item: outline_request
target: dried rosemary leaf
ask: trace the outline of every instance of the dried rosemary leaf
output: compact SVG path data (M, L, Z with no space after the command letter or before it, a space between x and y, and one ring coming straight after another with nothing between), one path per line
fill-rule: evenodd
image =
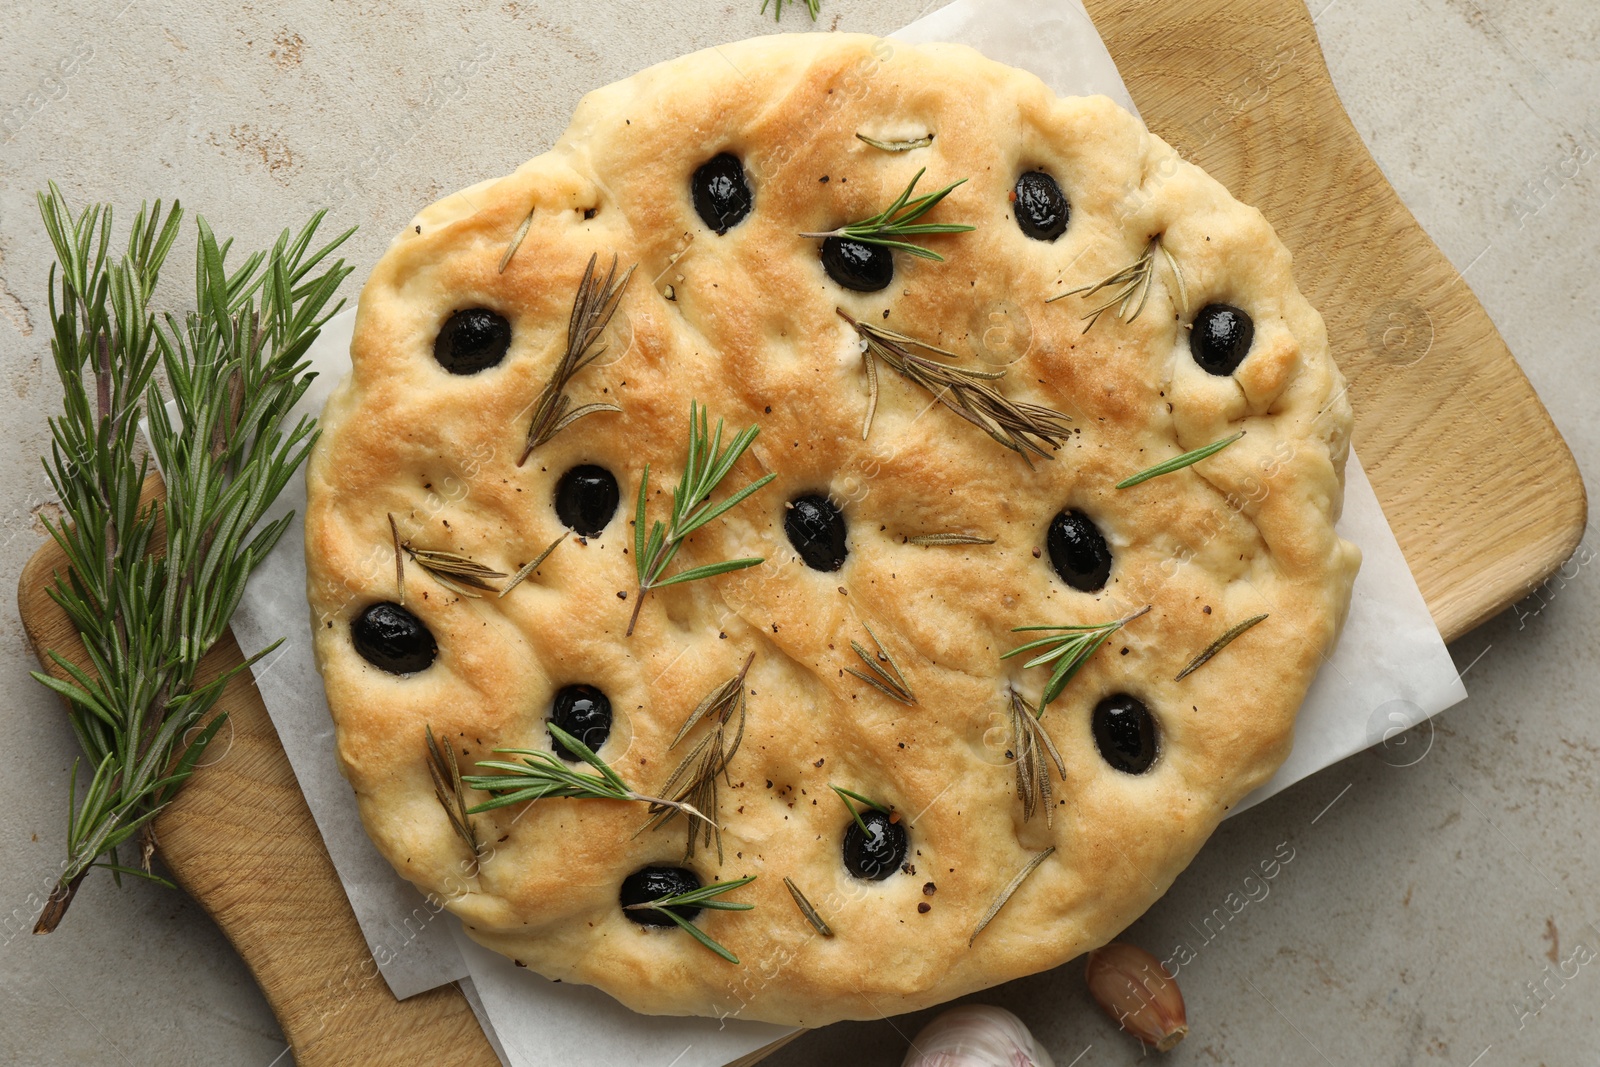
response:
M830 938L834 936L834 932L796 885L789 877L785 876L783 882L802 914L821 936Z
M896 152L907 151L930 146L934 139L934 134L930 133L915 139L893 141L879 140L858 132L855 137L873 148L885 151Z
M977 924L969 938L969 947L974 943L978 935L984 930L1022 884L1037 868L1041 863L1056 851L1055 846L1050 846L1043 851L1035 854L1002 891Z
M1255 625L1267 619L1269 615L1264 613L1249 618L1237 624L1229 629L1198 655L1175 677L1174 681L1180 681L1206 663L1236 638Z

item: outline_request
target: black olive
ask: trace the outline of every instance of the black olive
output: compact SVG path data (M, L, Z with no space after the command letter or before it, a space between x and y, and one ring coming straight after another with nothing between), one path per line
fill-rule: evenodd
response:
M430 667L437 654L437 644L425 625L403 606L389 602L379 602L366 608L352 624L351 633L355 650L366 660L382 670L399 675L416 673Z
M1157 728L1155 719L1141 701L1125 693L1117 693L1102 699L1093 710L1092 729L1099 752L1109 765L1119 771L1130 774L1142 774L1151 766L1157 754Z
M842 848L845 865L852 875L863 880L881 881L887 878L900 868L905 859L908 847L907 834L901 822L891 820L890 815L876 809L868 809L860 813L859 818L868 827L865 834L854 818L847 825Z
M1194 319L1190 339L1190 350L1195 361L1201 368L1214 375L1223 376L1231 374L1250 352L1254 331L1252 318L1240 308L1221 303L1204 306Z
M570 469L562 476L556 488L555 505L559 520L583 537L594 537L599 535L613 518L620 500L620 493L617 481L610 471L597 465L585 464Z
M893 279L894 263L891 250L885 246L857 241L832 235L822 241L821 258L826 271L831 278L846 289L862 292L874 292L886 288Z
M1022 232L1033 239L1044 241L1054 241L1065 232L1069 221L1070 207L1066 197L1053 177L1041 171L1029 171L1020 176L1015 186L1015 218Z
M554 699L549 721L587 746L592 751L597 750L606 742L611 729L613 716L609 700L601 690L586 684L566 685L558 691ZM552 736L552 744L557 755L568 762L579 763L579 757L572 753Z
M695 873L683 867L651 866L640 869L622 881L619 897L625 917L638 924L646 926L663 927L676 925L670 916L658 909L643 908L628 911L628 905L645 904L665 897L689 892L701 887L701 881ZM702 909L686 905L673 908L675 912L686 920L691 919Z
M1047 547L1052 565L1063 581L1079 591L1091 592L1101 589L1108 579L1112 564L1112 555L1103 535L1090 517L1078 508L1061 511L1053 520L1047 533Z
M789 540L806 565L815 570L829 572L838 570L845 560L848 552L846 541L846 527L842 511L825 496L812 494L795 499L785 513L785 529Z
M721 153L700 166L694 173L691 185L693 201L697 212L706 225L720 235L743 220L752 211L753 201L752 192L740 160L730 153Z
M511 324L502 314L483 308L457 310L447 319L435 339L434 356L438 363L452 374L469 375L499 364L507 353L511 339Z

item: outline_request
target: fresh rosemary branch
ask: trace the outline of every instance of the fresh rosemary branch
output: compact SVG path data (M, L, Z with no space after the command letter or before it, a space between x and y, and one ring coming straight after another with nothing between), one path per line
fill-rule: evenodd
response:
M410 542L399 538L397 525L392 515L388 516L396 547L398 596L404 604L403 565L400 555L401 549L432 578L447 589L461 596L476 599L481 597L479 590L495 592L494 580L507 577L506 575L476 562L469 557L454 552L416 548Z
M546 726L556 741L598 772L599 776L586 774L569 767L550 750L494 749L496 753L524 757L520 763L494 760L477 762L477 766L501 772L495 775L468 775L461 779L468 786L493 794L492 799L467 810L469 815L547 797L633 801L679 809L687 815L703 819L708 818L690 805L634 792L615 771L582 742L553 723Z
M1017 777L1018 795L1023 804L1024 820L1029 822L1039 807L1043 806L1048 826L1052 821L1052 788L1046 756L1054 764L1059 777L1064 781L1066 772L1062 757L1039 720L1042 712L1029 703L1013 688L1009 694L1012 751Z
M862 623L877 648L876 654L870 652L853 639L849 642L852 649L868 668L871 674L864 673L853 668L846 668L847 672L877 689L892 699L908 705L914 705L916 701L913 693L894 660L867 624Z
M1113 289L1111 296L1085 316L1087 323L1083 330L1086 334L1104 312L1116 307L1115 317L1131 324L1142 311L1148 299L1154 279L1156 263L1155 256L1158 249L1169 265L1179 289L1180 307L1186 309L1188 302L1185 280L1178 263L1157 235L1149 241L1144 252L1135 262L1097 283L1068 291L1047 299L1047 303L1078 294L1088 297L1104 289Z
M833 231L800 233L800 237L821 238L838 237L863 243L874 244L904 251L920 257L942 262L942 255L906 239L923 235L974 231L976 227L965 224L937 223L920 223L916 222L967 179L961 179L936 192L912 199L911 194L926 168L918 171L906 188L886 210L866 219L845 225Z
M1268 618L1268 614L1262 613L1247 619L1231 627L1191 661L1173 680L1180 681L1206 663L1236 638L1252 627Z
M894 152L907 151L930 146L934 139L934 134L930 133L919 138L896 141L888 141L871 138L857 131L856 138L871 147L884 151Z
M502 598L539 568L543 563L571 533L570 529L561 534L534 558L520 568L500 590L496 597Z
M834 937L834 932L796 885L789 876L785 876L783 880L784 884L801 913L820 935L826 938Z
M1013 628L1013 632L1060 631L1008 651L1000 657L1005 659L1042 648L1048 650L1024 663L1024 669L1056 661L1052 675L1045 686L1040 701L1040 715L1063 690L1083 665L1110 636L1127 623L1151 611L1151 605L1146 606L1121 619L1099 624L1057 626L1042 625Z
M1035 854L1001 892L977 924L969 938L969 948L974 943L977 937L990 923L1029 876L1056 850L1055 846L1051 846Z
M867 344L862 356L868 373L869 401L863 425L863 441L869 435L878 400L877 359L882 361L913 383L922 387L953 412L977 426L1002 445L1019 453L1031 467L1030 453L1043 458L1052 458L1039 444L1058 447L1067 439L1069 416L1041 405L1011 400L986 383L1002 378L1006 372L962 368L912 352L912 347L953 358L955 354L916 339L852 317L842 309L836 308L836 313L853 327Z
M112 247L112 210L96 204L75 215L54 183L37 200L58 261L50 272L51 348L64 393L62 414L51 420L52 452L44 464L67 521L44 523L69 563L49 592L81 636L93 670L81 670L53 650L47 656L69 681L36 672L33 677L67 699L73 729L94 773L80 799L72 776L66 862L34 929L43 934L58 926L84 877L94 865L170 884L149 871L151 821L173 798L225 717L206 717L230 679L274 648L204 684L196 682L198 663L223 635L248 578L288 526L291 515L257 526L316 438L313 419L289 422L289 413L311 382L303 356L327 318L339 309L329 304L348 271L341 260L323 263L350 233L312 249L321 214L230 270L225 258L232 242L219 242L202 218L197 224L196 311L158 323L149 306L161 268L180 230L181 208L139 210L122 256ZM140 506L140 492L149 467L136 433L141 415L149 422L149 450L165 477L166 501ZM139 834L144 860L138 868L121 864L119 849ZM163 369L178 412L172 419L153 377Z
M567 412L570 398L565 391L572 378L602 354L606 347L597 342L614 314L634 270L633 265L616 281L617 257L613 255L611 266L603 281L596 276L597 253L591 256L575 297L569 321L566 351L535 403L524 450L517 463L521 467L534 449L546 443L563 429L585 416L602 411L621 411L621 407L608 403L589 403Z
M424 726L429 769L438 802L445 811L453 830L471 849L475 861L482 861L482 847L471 819L457 757L453 746L440 747L429 725Z
M626 905L625 910L654 910L663 913L707 948L731 963L739 964L739 958L704 932L688 918L679 913L678 909L702 909L730 911L745 911L754 909L754 904L727 901L719 899L723 894L752 883L758 876L750 875L739 879L715 883L682 893L664 896L648 902Z
M1205 459L1239 440L1245 435L1245 431L1241 430L1235 434L1146 469L1116 484L1118 490L1132 487L1157 477L1179 470Z
M687 718L669 748L675 748L700 721L709 718L716 726L687 753L660 792L676 801L689 803L712 818L701 828L689 822L685 855L686 859L694 857L698 837L707 845L715 839L719 865L723 858L721 827L714 822L718 809L718 776L722 777L732 787L727 768L742 743L746 718L745 679L756 654L752 652L738 673L708 694ZM653 817L646 828L657 829L679 814L676 808L661 806L649 809ZM737 716L737 726L731 743L726 738L726 725Z
M736 435L725 450L721 446L724 424L720 418L713 437L708 429L708 412L691 401L687 450L683 477L673 491L673 506L670 525L657 520L646 534L646 519L649 465L645 466L637 498L634 553L638 583L636 597L626 634L632 636L645 596L653 589L698 580L757 565L765 558L744 558L703 565L665 578L661 577L689 535L729 510L777 477L771 472L715 505L708 498L757 436L759 428L753 425Z
M865 805L869 808L894 816L891 808L879 802L846 788L830 784L831 788L850 812L854 820L863 833L870 835L871 832L860 816L860 811L850 802L853 800Z

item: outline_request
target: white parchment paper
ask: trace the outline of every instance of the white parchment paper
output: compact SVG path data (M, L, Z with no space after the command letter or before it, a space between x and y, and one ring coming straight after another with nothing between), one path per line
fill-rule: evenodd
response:
M250 582L232 626L247 655L281 636L289 640L254 672L259 688L384 979L399 998L469 975L469 997L504 1062L521 1067L545 1067L574 1062L672 1064L676 1067L718 1067L783 1035L783 1028L734 1020L674 1019L638 1016L595 990L545 981L451 930L458 924L396 875L370 843L361 827L353 794L336 766L334 732L310 646L302 524L298 519ZM1342 639L1324 664L1299 715L1294 751L1275 777L1236 808L1241 811L1313 772L1398 733L1466 697L1464 689L1359 462L1351 454L1340 534L1359 546L1365 555ZM1132 101L1088 16L1075 0L959 0L894 35L905 42L952 41L969 44L993 59L1031 70L1062 95L1102 93L1132 110ZM319 376L301 406L318 413L336 382L348 373L353 311L332 319L309 355ZM272 514L303 508L304 479L299 475L286 489Z

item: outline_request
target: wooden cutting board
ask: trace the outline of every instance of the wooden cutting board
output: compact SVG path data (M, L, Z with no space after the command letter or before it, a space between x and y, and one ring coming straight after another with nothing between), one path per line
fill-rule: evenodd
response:
M1266 214L1295 256L1298 282L1326 320L1335 356L1351 383L1356 447L1437 624L1452 639L1529 592L1575 550L1586 522L1586 494L1572 456L1477 300L1388 186L1337 100L1307 10L1298 0L1085 0L1150 128ZM301 1067L354 1063L492 1066L497 1061L460 991L452 985L396 1003L378 974L258 693L247 677L232 682L221 701L232 721L215 742L221 757L201 768L157 825L161 856L177 880L213 917L253 971ZM53 544L41 549L21 574L18 605L32 644L82 661L82 646L45 591L63 559ZM231 635L211 654L213 670L240 662Z

